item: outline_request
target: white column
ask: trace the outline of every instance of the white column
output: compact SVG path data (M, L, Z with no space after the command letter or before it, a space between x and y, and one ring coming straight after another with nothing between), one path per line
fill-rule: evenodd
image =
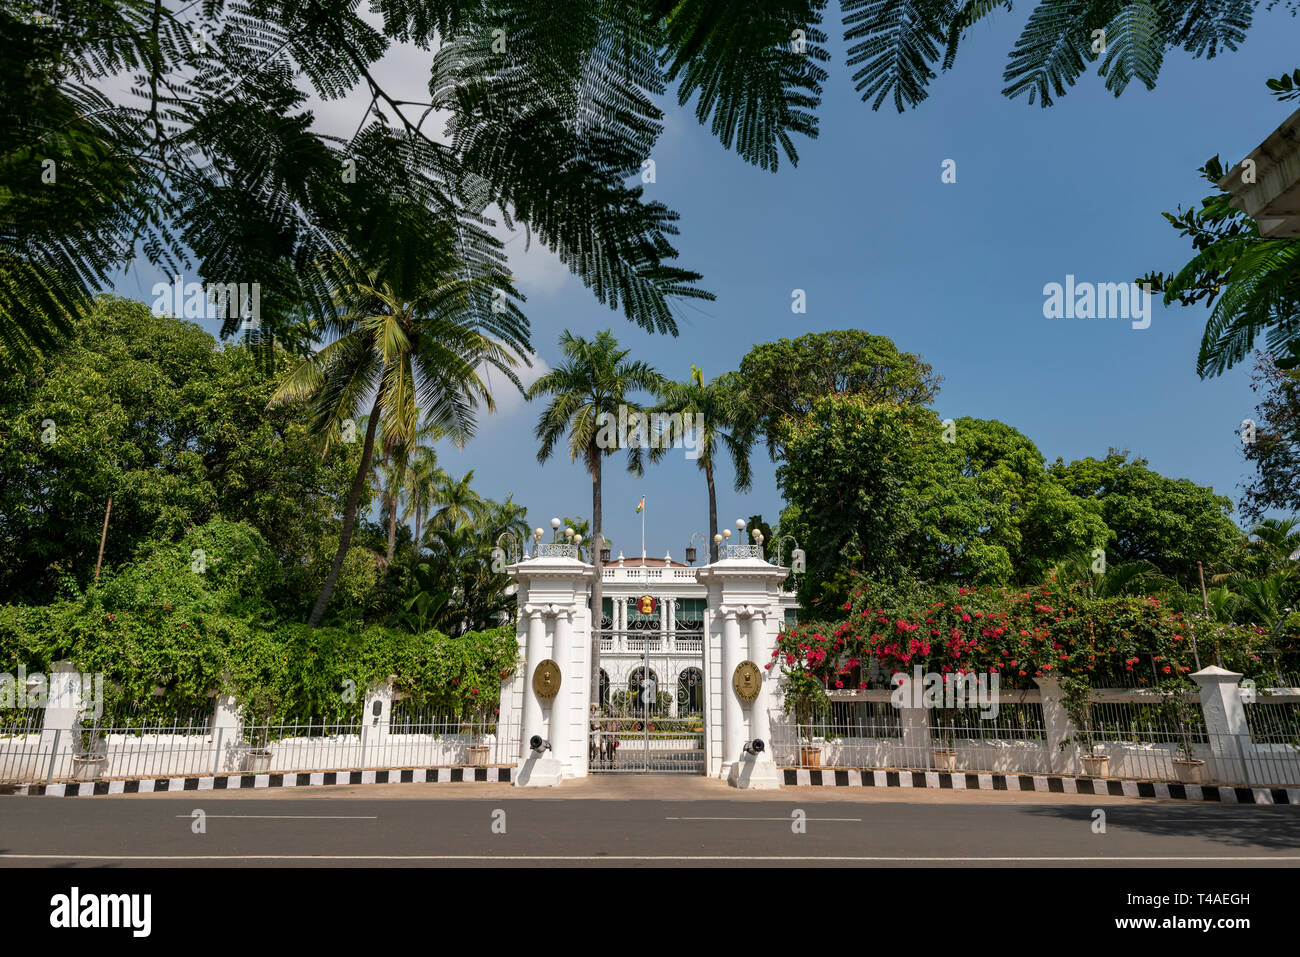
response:
M904 767L917 768L926 768L930 766L932 745L930 735L929 712L926 708L913 706L911 698L904 698L908 703L899 709L899 715L903 753L902 763Z
M1050 677L1034 679L1040 689L1044 728L1045 746L1047 750L1048 767L1057 773L1066 773L1072 768L1082 770L1061 745L1072 737L1074 731L1067 712L1061 700L1062 696L1058 679Z
M767 625L765 613L756 613L749 618L749 660L757 664L762 678L758 695L750 705L749 736L762 740L768 749L772 746L769 715L769 677L771 673L762 667L770 657L770 647L766 639Z
M41 756L49 763L41 770L45 773L47 783L58 777L69 777L73 771L72 757L81 751L82 679L70 661L54 662L53 674L47 679L41 675L44 686L38 683L34 694L45 696L45 712L38 746ZM20 668L18 681L26 680Z
M390 726L393 688L387 683L368 689L363 699L363 708L361 730L361 748L360 763L362 767L385 767L385 745Z
M521 759L527 761L531 755L529 740L533 734L545 734L541 704L532 686L533 675L537 666L544 658L545 632L545 622L542 608L529 608L525 609L528 619L525 673L523 677L523 718L520 730L521 746Z
M553 657L559 667L561 678L559 690L550 705L551 715L549 739L552 746L552 756L563 765L569 761L570 752L571 720L574 712L569 705L573 697L574 679L570 673L572 655L571 650L572 612L564 609L555 616L554 627Z
M1216 767L1210 780L1216 778L1225 783L1241 786L1249 786L1247 763L1254 750L1238 685L1243 675L1214 666L1209 666L1191 675L1200 687L1200 698L1211 751Z
M722 608L723 618L722 669L723 721L722 761L724 776L737 760L745 741L745 725L743 708L732 684L733 676L736 668L742 660L742 647L737 608Z
M218 695L216 699L212 727L214 757L213 762L213 774L240 770L241 732L242 718L236 697L232 695Z

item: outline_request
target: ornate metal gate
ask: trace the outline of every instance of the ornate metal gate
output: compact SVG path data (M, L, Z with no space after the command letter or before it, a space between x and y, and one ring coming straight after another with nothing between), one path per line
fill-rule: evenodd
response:
M592 773L659 773L704 774L704 699L702 631L669 631L632 628L622 631L604 631L602 638L601 705L599 715L592 714L589 747L589 766Z

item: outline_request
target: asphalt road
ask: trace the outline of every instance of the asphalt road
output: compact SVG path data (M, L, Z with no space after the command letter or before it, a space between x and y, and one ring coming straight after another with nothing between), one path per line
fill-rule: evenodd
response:
M431 796L441 785L402 785L372 798L360 787L336 795L239 797L221 792L191 792L168 797L82 798L0 797L0 866L103 867L142 866L488 866L492 865L703 866L787 865L898 866L1295 866L1300 865L1300 809L1293 807L1206 805L1181 802L1072 800L1067 802L877 801L796 788L733 800L707 794L694 800L636 798L524 795L508 786ZM1105 833L1094 833L1094 810L1105 812ZM203 811L204 833L194 833L195 811ZM803 833L795 833L796 810L804 815Z

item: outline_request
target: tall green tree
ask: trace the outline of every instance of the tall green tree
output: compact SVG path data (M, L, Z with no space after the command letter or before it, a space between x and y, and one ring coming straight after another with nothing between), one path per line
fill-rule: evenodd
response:
M756 415L750 393L740 375L728 372L705 384L701 370L692 364L690 380L683 382L666 381L659 387L659 400L652 413L678 417L682 428L692 430L690 444L698 466L705 474L708 499L708 529L711 562L718 561L718 545L713 541L717 531L717 504L715 482L715 466L719 452L725 448L731 459L735 472L734 487L739 491L747 491L753 484L749 458ZM650 462L659 462L671 451L667 442L675 436L656 436L649 454Z
M1256 521L1271 509L1292 512L1300 511L1300 370L1283 370L1267 354L1259 354L1250 387L1258 394L1262 393L1252 422L1243 422L1242 449L1245 460L1254 467L1254 477L1244 490L1241 504L1243 515Z
M376 432L382 421L384 436L413 445L422 421L462 444L473 434L477 406L496 407L481 370L490 367L502 372L517 388L522 388L513 367L528 360L527 323L513 305L499 311L493 308L493 292L511 287L499 271L491 268L463 279L469 269L455 261L454 250L444 250L441 276L408 296L387 281L358 271L345 261L333 298L339 309L332 318L310 322L309 337L329 340L287 376L270 404L305 401L313 411L316 428L327 448L341 441L348 419L356 420L369 405L360 463L343 509L343 526L335 558L307 622L314 628L320 623L338 578L357 518L357 510L373 456Z
M294 408L265 409L268 401L294 361L280 349L272 352L269 364L245 345L222 346L194 323L152 315L146 305L106 296L72 322L72 331L61 347L47 351L34 370L0 376L0 594L0 600L45 602L66 582L83 588L92 580L108 498L113 498L104 557L105 571L122 565L148 543L175 542L190 529L217 520L244 522L256 529L291 579L275 599L287 613L311 583L305 569L314 562L321 538L337 531L336 509L356 470L360 447L340 445L322 456L309 416Z
M451 528L462 525L470 525L483 520L486 503L472 485L474 472L470 470L458 480L447 476L434 487L432 498L434 509L429 521L429 529Z
M799 337L756 345L741 360L739 373L754 406L753 429L765 438L773 460L781 458L782 429L810 412L815 399L830 395L859 395L872 402L906 405L929 405L938 393L942 379L919 355L900 352L891 339L854 329L805 334Z
M804 607L832 607L843 603L849 587L848 570L855 570L878 582L908 577L973 585L1036 581L1059 560L1103 544L1108 533L1097 506L1074 497L1049 474L1036 447L1022 434L999 422L962 418L946 424L931 410L911 405L873 403L861 395L832 395L815 400L811 412L788 427L786 454L776 476L789 505L781 517L780 532L794 534L807 554L807 573L800 585Z
M1230 517L1231 500L1191 481L1166 477L1149 468L1146 460L1112 449L1103 460L1090 457L1068 463L1058 458L1049 471L1072 494L1095 503L1112 536L1106 546L1106 565L1146 560L1185 587L1197 587L1197 562L1213 563L1233 553L1243 534Z
M604 442L601 434L608 422L618 422L621 408L628 414L647 411L633 397L639 391L656 392L663 378L644 361L627 359L631 350L620 348L610 330L600 331L592 341L565 331L558 340L564 361L530 385L526 395L530 402L549 398L534 432L541 445L537 456L539 463L546 463L565 436L571 463L581 459L592 480L592 542L602 542L602 469L604 457L617 451L617 446ZM600 702L599 680L600 620L603 610L600 548L593 548L594 575L591 600L592 630L592 702ZM627 445L628 469L639 475L643 469L643 450L636 444Z
M413 438L406 440L381 434L377 441L382 452L376 459L372 471L380 484L381 518L386 522L388 530L385 562L392 563L395 551L398 525L404 523L414 509L406 499L413 487L419 490L419 477L413 472L415 460L426 461L430 456L436 462L432 448L421 443L437 441L442 436L435 425L427 423L418 428ZM418 535L412 538L418 542Z
M436 452L431 446L420 444L415 448L407 471L403 497L405 504L402 520L411 519L414 540L417 544L421 542L425 523L435 506L436 489L447 480L448 476L438 465Z

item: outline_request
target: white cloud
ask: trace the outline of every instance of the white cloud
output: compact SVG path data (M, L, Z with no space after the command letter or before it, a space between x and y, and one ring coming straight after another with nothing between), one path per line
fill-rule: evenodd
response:
M539 243L535 235L529 236L521 226L512 233L502 226L498 216L498 225L491 231L505 243L505 248L509 258L509 266L514 283L523 295L528 298L552 296L563 291L574 280L571 272L550 249Z
M434 50L422 50L415 45L393 42L381 59L371 66L370 72L381 89L395 101L403 102L403 116L418 123L425 109L417 104L428 102L430 96L428 87ZM345 96L334 100L323 100L313 94L306 101L315 118L314 129L320 132L349 139L355 134L371 98L370 86L363 80ZM448 112L435 112L421 123L421 130L432 140L447 143L444 132ZM377 105L392 126L399 125L391 106L381 100ZM361 17L375 27L382 26L382 19L372 12L362 12ZM372 123L375 118L372 112L367 121Z
M527 404L525 397L498 371L489 367L479 367L479 373L487 383L496 404L496 411L491 414L481 409L478 418L478 430L480 434L501 424L517 415ZM532 365L526 368L522 367L515 370L525 389L542 376L549 372L550 368L540 356L534 353L529 355Z

